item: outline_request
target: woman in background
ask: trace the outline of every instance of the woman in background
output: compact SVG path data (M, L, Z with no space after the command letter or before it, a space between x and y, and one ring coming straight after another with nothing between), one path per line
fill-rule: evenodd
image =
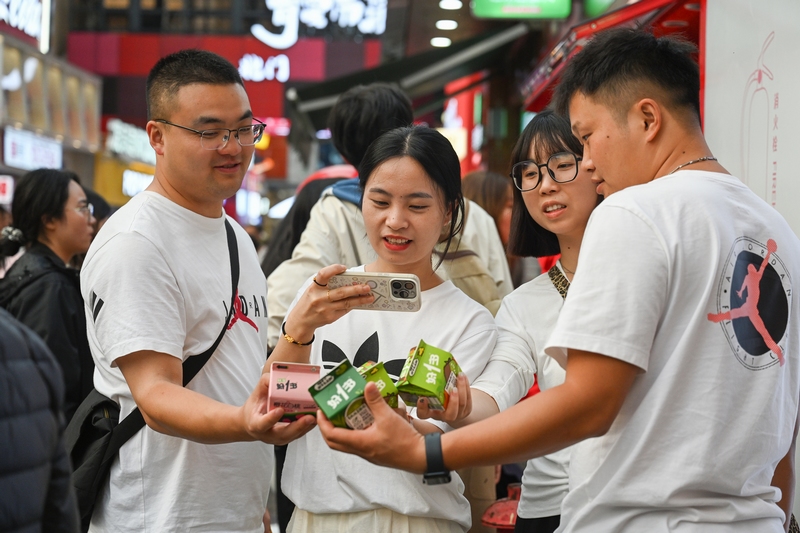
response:
M13 224L2 229L0 236L0 263L23 248L26 252L11 266L0 283L0 305L41 337L56 357L62 369L65 385L64 411L68 420L92 388L94 366L87 339L84 303L80 292L78 271L67 266L73 257L88 250L93 234L93 206L89 203L76 175L72 172L53 169L39 169L28 173L18 181L12 204Z

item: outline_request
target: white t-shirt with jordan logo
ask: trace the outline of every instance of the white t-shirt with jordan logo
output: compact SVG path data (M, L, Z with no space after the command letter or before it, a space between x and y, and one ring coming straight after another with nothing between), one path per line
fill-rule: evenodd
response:
M784 515L775 502L782 496L771 484L775 466L788 452L797 415L800 390L800 302L791 289L800 278L800 243L783 218L737 179L729 175L687 170L618 192L605 200L593 213L585 233L577 272L546 352L563 363L566 348L585 350L619 359L642 369L607 435L576 444L570 465L570 491L563 502L561 531L568 532L730 533L783 532ZM759 317L732 316L749 299L758 300ZM754 324L764 321L763 335ZM751 291L741 290L749 279Z
M231 298L230 264L224 218L211 219L187 210L154 192L142 192L113 215L98 234L87 255L80 278L87 314L88 336L96 367L94 380L96 389L120 404L123 418L135 407L128 387L115 362L119 357L141 350L155 350L183 360L209 349L223 328ZM265 510L273 463L272 446L261 443L240 443L205 445L166 435L145 427L121 448L94 512L90 531L141 532L183 531L263 533L262 518ZM266 360L266 283L249 236L236 222L231 220L238 241L240 267L239 300L231 329L227 330L218 348L188 388L226 404L242 405L256 385Z
M422 308L417 312L402 312L367 310L353 310L335 322L316 330L310 358L312 364L323 364L325 373L346 358L357 366L367 361L382 362L395 381L410 350L421 340L451 353L472 382L483 370L497 340L497 331L492 315L482 306L468 297L449 280L421 293ZM431 486L422 483L422 476L372 464L358 457L329 449L316 428L305 436L289 444L282 480L283 491L299 508L312 513L350 513L386 508L403 515L450 520L461 525L466 532L470 525L469 503L463 495L464 484L455 473L450 484ZM310 278L297 293L302 295L310 283ZM350 270L363 271L363 266ZM446 429L447 425L436 423Z

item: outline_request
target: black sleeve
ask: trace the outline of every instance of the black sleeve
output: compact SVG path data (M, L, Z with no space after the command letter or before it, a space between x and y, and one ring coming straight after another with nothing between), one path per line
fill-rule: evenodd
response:
M50 460L51 469L42 516L42 531L61 533L76 533L80 531L79 515L71 477L71 464L66 451L64 436L66 423L62 410L63 386L60 381L60 370L45 345L38 338L23 331L33 358L46 385L51 399L50 409L54 418L57 436Z
M310 211L319 199L324 189L345 178L325 178L309 182L296 196L294 203L285 217L274 230L269 245L268 252L262 263L262 270L267 278L282 262L291 258L294 249L299 242L302 234L310 218Z
M54 273L40 278L24 289L9 308L18 320L30 328L42 338L60 365L65 385L64 408L66 413L74 412L81 400L81 363L79 355L79 335L85 336L85 320L80 322L84 324L84 332L76 331L76 313L83 313L82 300L78 303L75 298L80 298L80 294L61 275Z

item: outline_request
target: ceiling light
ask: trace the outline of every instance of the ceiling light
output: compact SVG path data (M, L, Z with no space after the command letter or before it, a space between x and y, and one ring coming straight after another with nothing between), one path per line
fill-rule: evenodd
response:
M451 45L451 41L449 38L443 37L435 37L431 39L431 45L435 47L447 47Z
M461 8L463 4L460 0L440 0L439 5L440 8L446 10L457 10Z
M435 25L437 29L442 30L454 30L458 27L458 23L453 20L438 20Z

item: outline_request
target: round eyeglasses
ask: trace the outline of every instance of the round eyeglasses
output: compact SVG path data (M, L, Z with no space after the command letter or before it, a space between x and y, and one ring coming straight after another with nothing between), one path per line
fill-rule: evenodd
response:
M542 180L542 167L546 167L549 175L555 182L562 183L570 182L576 178L578 173L578 163L583 159L570 152L560 152L550 156L545 164L539 164L531 160L525 160L514 164L510 175L516 187L523 192L529 191L534 189L539 185Z
M207 150L220 150L226 146L232 135L235 137L239 145L243 147L252 146L256 144L263 134L265 125L256 119L252 119L258 123L252 125L236 129L218 128L199 131L195 129L183 126L161 119L153 119L157 122L177 127L197 134L200 138L201 147Z
M94 215L94 206L90 203L86 204L78 207L72 208L77 212L89 218Z

